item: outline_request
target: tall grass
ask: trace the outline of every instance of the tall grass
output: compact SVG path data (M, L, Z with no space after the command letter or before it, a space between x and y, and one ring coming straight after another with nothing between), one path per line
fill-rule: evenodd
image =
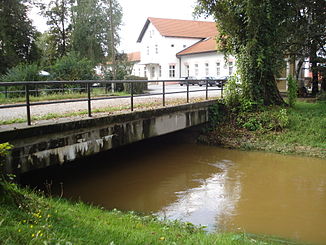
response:
M1 244L5 245L36 244L104 244L112 245L163 244L192 244L196 245L205 244L209 245L214 244L290 244L290 242L275 238L249 235L244 233L236 234L208 234L200 227L195 226L190 223L184 223L177 221L161 221L151 215L143 216L139 215L134 212L123 212L116 210L107 211L97 207L90 206L80 202L74 203L59 199L47 198L39 194L11 186L11 190L24 197L18 206L14 205L0 199L0 230Z

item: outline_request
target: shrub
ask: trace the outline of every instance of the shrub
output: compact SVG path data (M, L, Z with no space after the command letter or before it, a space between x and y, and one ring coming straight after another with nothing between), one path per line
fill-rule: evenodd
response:
M241 87L241 83L239 83L237 77L233 76L235 77L230 77L227 82L225 88L225 99L226 105L230 108L236 108L241 105L241 101L243 97L242 89Z
M1 82L13 82L32 81L37 81L44 80L44 76L40 75L40 67L36 64L30 64L22 63L8 70L8 72L0 78ZM23 96L23 94L25 90L24 86L9 86L11 87L7 87L6 94L9 97L16 97ZM34 90L37 88L35 85L30 85L29 88ZM1 87L1 90L4 91L4 87ZM34 94L38 93L35 91ZM17 92L20 91L22 92Z
M95 76L94 66L92 62L86 58L81 58L76 52L72 52L67 55L57 60L55 64L50 68L51 72L50 71L52 80L57 80L61 81L65 80L69 81L82 80L92 80L96 77Z
M38 73L40 73L40 69L38 65L36 64L30 64L22 63L10 69L9 69L7 73L1 77L1 81L4 82L9 82L28 81L38 81L42 80L43 77Z
M144 93L144 91L148 89L148 83L146 82L138 82L133 84L133 93L140 94ZM140 77L132 75L130 75L125 77L125 80L147 80L147 78L145 77ZM130 83L125 83L123 84L124 88L124 91L128 93L130 93L131 89L130 87Z
M291 75L287 77L288 89L288 100L289 106L293 107L294 106L297 99L298 87L297 82Z
M259 131L263 132L274 131L280 131L289 126L289 117L286 109L278 109L268 108L262 111L241 113L238 115L237 122L239 127L242 127L250 131Z
M321 92L317 95L316 100L319 101L326 101L326 91L322 91L324 92Z

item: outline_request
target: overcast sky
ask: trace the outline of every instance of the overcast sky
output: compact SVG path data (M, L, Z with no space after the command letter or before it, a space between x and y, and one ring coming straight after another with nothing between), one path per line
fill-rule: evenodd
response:
M122 7L123 15L121 30L120 32L121 42L119 49L119 51L129 52L138 51L138 47L136 41L148 17L168 18L181 19L185 19L192 20L193 16L192 15L196 0L118 0L118 1ZM38 30L42 32L46 30L46 24L44 19L37 14L37 10L33 9L31 12L30 16Z

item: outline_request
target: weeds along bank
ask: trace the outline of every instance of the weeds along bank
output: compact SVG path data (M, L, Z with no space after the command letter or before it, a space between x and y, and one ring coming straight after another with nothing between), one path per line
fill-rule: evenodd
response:
M214 244L273 244L288 243L278 238L251 235L243 233L237 234L209 234L203 231L203 228L195 226L189 223L184 223L177 221L159 221L155 216L142 216L132 212L123 212L116 210L108 211L79 202L73 203L60 199L56 199L45 197L41 194L27 190L21 189L14 185L2 182L1 184L5 191L2 194L0 200L0 230L1 244L7 245L34 244L101 244L120 245L151 244L205 244L209 245Z
M229 107L224 103L220 103L211 108L210 123L208 130L199 139L201 142L214 145L221 145L225 147L249 150L258 150L285 153L289 153L315 157L326 158L326 102L319 101L314 103L298 102L292 107L260 107L249 102L240 104L233 107Z

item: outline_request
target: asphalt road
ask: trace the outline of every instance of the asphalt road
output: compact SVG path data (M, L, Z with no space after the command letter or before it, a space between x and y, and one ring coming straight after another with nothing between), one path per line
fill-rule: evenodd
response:
M42 105L31 106L31 116L42 116L53 113L62 114L71 112L75 112L87 110L87 102L86 101L82 102L75 102L58 104ZM187 86L181 86L178 84L167 84L165 87L165 92L167 93L165 97L167 101L173 99L177 99L181 98L185 99L185 104L186 102L187 94L186 96ZM100 100L92 101L91 105L92 109L107 107L127 106L130 105L130 98L117 98L113 99L105 100ZM19 108L0 109L0 120L10 120L20 118L26 118L26 107L17 107ZM134 100L134 104L143 103L162 100L162 95L154 95L158 93L162 93L162 85L149 85L149 93L153 95L149 96L137 97ZM205 86L201 87L197 85L193 86L192 85L188 87L190 92L189 95L189 99L201 97L205 98L206 95ZM220 97L220 91L214 91L214 89L218 89L218 87L208 87L208 97ZM174 94L167 94L172 93Z

